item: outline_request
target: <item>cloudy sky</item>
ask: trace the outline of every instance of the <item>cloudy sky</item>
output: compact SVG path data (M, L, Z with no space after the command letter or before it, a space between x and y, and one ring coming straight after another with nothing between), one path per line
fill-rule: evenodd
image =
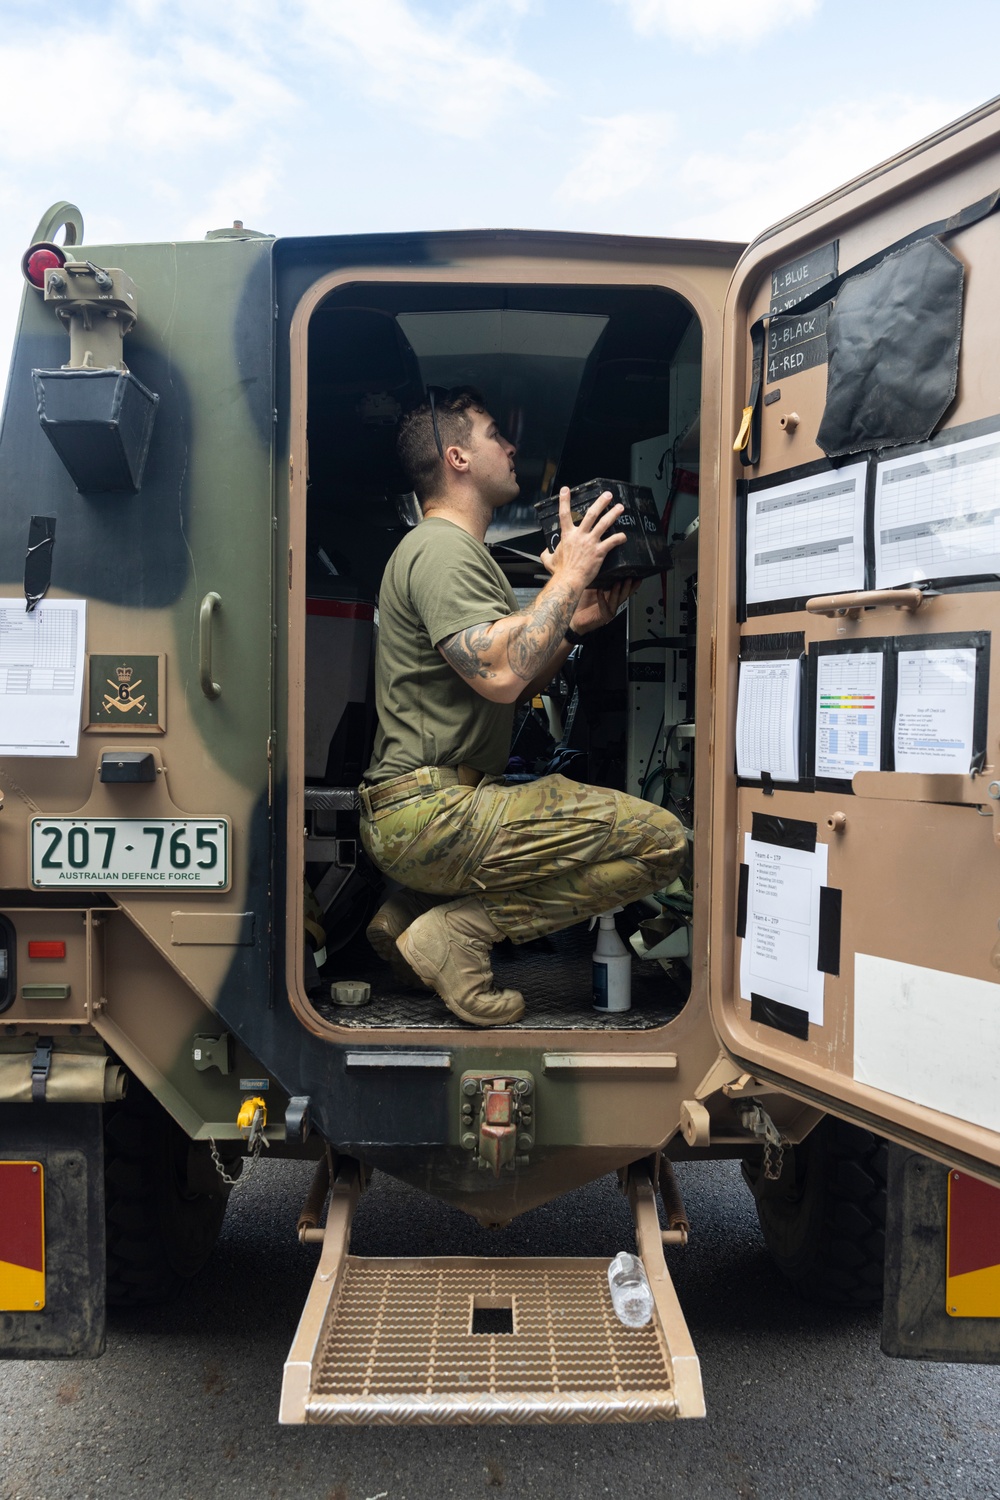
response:
M5 371L20 291L18 260L43 209L59 198L79 204L91 243L198 237L235 219L278 235L495 226L748 239L785 214L991 97L1000 90L1000 4L995 0L688 0L228 0L69 0L55 8L29 0L0 0L0 372Z

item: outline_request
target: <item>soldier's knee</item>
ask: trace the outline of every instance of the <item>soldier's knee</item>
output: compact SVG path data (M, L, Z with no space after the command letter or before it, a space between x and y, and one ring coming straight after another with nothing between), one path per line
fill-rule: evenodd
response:
M687 839L683 826L675 815L664 809L648 803L642 803L642 819L647 831L646 847L643 857L657 872L664 883L676 878L687 854Z

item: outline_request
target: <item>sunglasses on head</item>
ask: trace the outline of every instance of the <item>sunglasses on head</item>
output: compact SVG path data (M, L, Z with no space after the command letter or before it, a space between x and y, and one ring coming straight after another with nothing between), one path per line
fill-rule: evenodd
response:
M444 461L444 450L437 418L437 404L449 405L460 397L470 397L473 402L479 402L481 398L478 393L470 387L464 386L450 388L434 385L430 385L425 388L429 405L436 448L440 458Z

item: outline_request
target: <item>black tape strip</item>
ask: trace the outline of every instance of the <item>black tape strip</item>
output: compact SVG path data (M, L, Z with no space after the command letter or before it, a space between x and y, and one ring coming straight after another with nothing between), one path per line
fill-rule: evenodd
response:
M761 771L761 784L764 795L769 797L774 795L774 784L770 772L766 771Z
M768 1026L806 1041L809 1035L809 1021L807 1012L796 1007L753 993L751 997L751 1020Z
M28 542L24 566L24 591L26 602L26 612L31 612L45 595L50 583L56 521L54 516L33 515L30 520Z
M814 852L816 843L817 823L777 816L754 811L752 817L752 828L751 835L754 840L806 852Z
M738 938L745 939L746 933L748 898L749 865L741 863L739 873L737 914L736 923L736 934Z
M737 492L736 507L736 541L738 565L737 570L737 594L736 605L738 622L743 623L747 618L746 587L746 561L748 490L746 482L739 480L736 487Z
M740 660L745 661L776 660L793 660L802 656L805 650L805 636L803 631L791 632L767 632L743 635L740 639Z
M833 975L840 975L842 893L840 889L825 886L820 888L819 929L817 968L822 972Z

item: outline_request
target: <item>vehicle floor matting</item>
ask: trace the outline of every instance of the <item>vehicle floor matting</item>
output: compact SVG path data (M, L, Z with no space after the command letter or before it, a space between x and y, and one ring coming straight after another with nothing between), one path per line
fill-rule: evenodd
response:
M686 991L654 962L632 959L631 1010L614 1013L596 1012L592 1004L592 956L596 938L585 923L521 946L506 942L494 949L493 964L496 984L520 990L527 1006L523 1018L513 1025L518 1029L646 1030L661 1026L680 1013ZM360 1007L345 1007L323 998L312 1001L323 1017L346 1027L450 1028L460 1024L435 994L399 987L389 966L377 958L360 933L347 947L332 955L323 970L323 995L329 995L329 984L336 980L358 980L371 983L371 1001Z

